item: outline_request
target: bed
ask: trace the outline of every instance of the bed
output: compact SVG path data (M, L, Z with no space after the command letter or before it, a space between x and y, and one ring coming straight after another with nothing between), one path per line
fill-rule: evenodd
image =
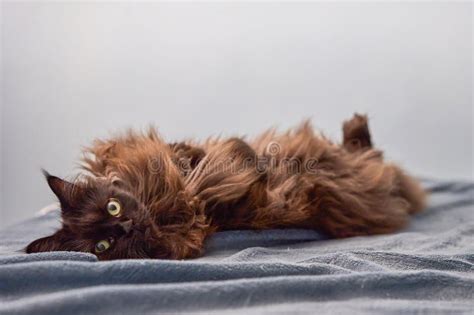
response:
M67 252L56 252L27 255L19 251L35 238L48 235L59 226L59 209L0 230L0 314L134 314L167 313L224 314L300 314L377 313L472 314L474 310L474 183L424 180L425 188L431 192L429 209L414 217L411 224L397 234L332 240L315 231L305 230L233 231L219 233L208 241L206 255L198 259L183 261L155 260L128 260L99 262L93 254Z

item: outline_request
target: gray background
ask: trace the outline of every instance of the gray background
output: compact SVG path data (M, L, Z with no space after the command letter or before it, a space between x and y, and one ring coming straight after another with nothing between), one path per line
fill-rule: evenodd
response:
M92 139L129 126L140 128L154 122L169 140L214 135L253 134L272 125L287 128L308 117L329 136L339 140L341 122L355 111L368 112L376 145L386 150L388 158L400 163L415 175L454 179L469 179L473 178L472 31L472 3L307 3L303 4L247 3L179 3L103 4L86 3L2 2L1 26L2 62L0 225L4 226L32 215L40 208L55 201L39 171L41 166L58 175L65 176L75 173L81 145L87 145Z

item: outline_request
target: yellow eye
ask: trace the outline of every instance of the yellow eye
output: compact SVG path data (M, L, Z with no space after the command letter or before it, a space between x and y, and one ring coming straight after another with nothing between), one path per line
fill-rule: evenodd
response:
M98 254L103 252L110 248L111 245L109 241L107 240L102 240L97 243L96 242L95 249L95 253L99 253Z
M107 206L107 210L109 214L113 216L118 217L121 215L122 207L120 203L117 199L112 198L108 200Z

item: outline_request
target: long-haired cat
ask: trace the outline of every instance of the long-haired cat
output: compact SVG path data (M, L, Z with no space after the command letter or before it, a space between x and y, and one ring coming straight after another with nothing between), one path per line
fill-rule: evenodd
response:
M26 252L61 251L78 251L95 253L101 260L129 258L155 258L180 259L197 257L202 254L204 241L216 231L235 229L307 228L315 229L335 238L387 233L403 228L410 215L423 209L426 195L418 183L395 165L384 162L381 151L373 149L366 116L356 115L343 125L343 143L339 145L314 132L308 122L296 129L280 135L271 129L248 143L241 138L212 139L202 143L188 142L166 144L152 128L147 134L130 132L125 135L107 140L97 140L85 153L83 164L88 173L71 183L45 173L49 186L59 199L62 213L62 228L52 235L36 240L27 246Z

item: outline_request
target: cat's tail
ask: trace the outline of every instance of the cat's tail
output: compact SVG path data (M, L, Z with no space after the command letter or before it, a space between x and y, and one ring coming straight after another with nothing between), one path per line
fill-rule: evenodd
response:
M422 211L427 205L427 192L423 188L418 180L406 174L399 166L393 165L394 170L396 175L397 186L396 193L401 197L406 200L409 204L408 211L409 214L414 214Z

